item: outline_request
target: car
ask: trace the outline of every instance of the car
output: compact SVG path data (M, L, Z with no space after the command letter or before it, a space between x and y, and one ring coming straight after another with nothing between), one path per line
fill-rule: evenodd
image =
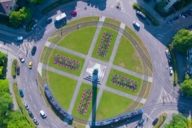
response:
M142 119L138 121L138 125L141 126L143 125L145 120L143 119Z
M28 65L29 69L32 69L32 61L29 61Z
M20 62L23 63L25 62L25 59L21 57L19 57Z
M24 98L22 97L24 97L24 93L22 89L19 89L19 93L20 97Z
M134 21L133 20L133 25L138 31L140 28L140 24L138 22Z
M19 65L16 69L17 76L18 75L20 75L20 69Z
M34 117L33 113L29 110L28 112L29 116L33 119Z
M173 73L173 67L170 66L169 69L169 73L172 77Z
M47 117L44 111L42 110L40 110L40 116L44 119Z
M159 119L157 118L155 118L152 123L153 126L156 125Z
M33 47L31 51L31 55L34 56L36 52L37 48L38 47L34 46Z
M24 105L27 111L28 109L29 111L29 107L28 104L24 103Z
M17 41L23 41L23 36L18 36L17 39Z
M33 118L33 121L35 125L39 125L39 123L36 118Z
M141 11L136 10L138 11L136 11L137 16L138 16L143 19L146 19L145 13L144 15Z
M71 13L71 17L72 15L73 17L77 16L77 12L78 11L75 10L71 11L70 15Z

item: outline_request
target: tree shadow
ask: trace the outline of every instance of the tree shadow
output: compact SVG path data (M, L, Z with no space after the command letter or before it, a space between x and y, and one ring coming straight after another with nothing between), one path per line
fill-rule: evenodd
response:
M178 98L178 103L177 108L178 106L178 112L179 112L186 116L187 117L191 115L192 117L192 97L188 97L183 95L181 91L179 94L180 94Z

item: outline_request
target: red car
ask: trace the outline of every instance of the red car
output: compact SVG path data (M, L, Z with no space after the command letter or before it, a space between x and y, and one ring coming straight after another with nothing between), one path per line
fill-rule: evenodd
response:
M77 15L77 11L76 10L72 10L74 11L71 11L70 15L71 13L71 16L76 16Z

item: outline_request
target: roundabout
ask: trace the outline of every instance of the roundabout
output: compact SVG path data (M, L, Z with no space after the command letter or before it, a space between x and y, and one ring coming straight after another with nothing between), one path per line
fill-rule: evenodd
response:
M95 114L96 121L104 120L116 117L124 113L131 112L143 107L147 100L152 84L152 67L148 53L142 41L137 37L133 31L128 28L125 24L105 17L92 17L84 19L92 19L90 20L79 19L71 22L68 25L56 32L46 41L44 49L41 55L41 59L39 65L41 65L41 71L39 71L42 77L44 84L47 83L55 99L62 108L74 117L75 121L85 124L92 120L91 116L93 112L92 108L93 100L96 104ZM92 85L92 73L96 68L98 71L98 76L96 97L96 101L92 99L93 94Z

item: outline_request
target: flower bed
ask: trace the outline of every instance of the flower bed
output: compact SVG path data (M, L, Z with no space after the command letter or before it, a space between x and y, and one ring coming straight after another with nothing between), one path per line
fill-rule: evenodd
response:
M130 89L134 91L135 89L136 91L137 86L135 81L132 80L121 75L119 75L115 74L114 76L113 74L112 81L113 83L119 86L123 86L122 87Z
M103 56L102 57L106 56L108 50L111 43L112 35L111 33L106 32L104 33L103 33L101 41L99 45L98 52L99 56Z
M83 115L84 114L86 113L90 104L92 96L92 90L90 89L86 89L85 91L84 89L81 99L81 101L78 108L78 112Z
M59 55L55 55L54 58L54 64L59 64L57 65L63 66L69 69L73 70L77 70L80 66L80 65L79 61L74 60L68 57L63 56Z

